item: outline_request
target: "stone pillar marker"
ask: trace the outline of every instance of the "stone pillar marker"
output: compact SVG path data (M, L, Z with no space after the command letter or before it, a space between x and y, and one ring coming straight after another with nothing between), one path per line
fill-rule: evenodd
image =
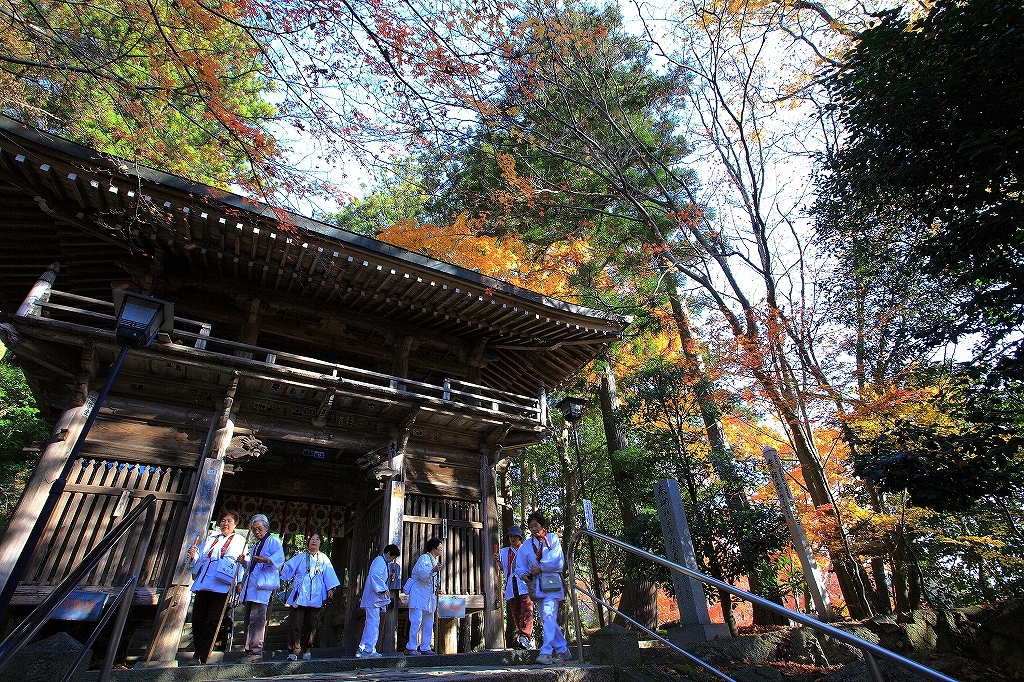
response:
M771 447L763 447L762 452L768 466L791 536L793 547L799 558L805 581L819 620L832 621L833 617L827 591L824 585L804 528L797 512L794 498L785 478L782 462L776 450Z
M666 548L667 558L671 561L684 566L695 572L699 571L697 564L678 482L674 479L665 479L655 484L654 492ZM710 620L705 593L701 583L676 571L671 572L680 615L681 643L713 640L717 629Z

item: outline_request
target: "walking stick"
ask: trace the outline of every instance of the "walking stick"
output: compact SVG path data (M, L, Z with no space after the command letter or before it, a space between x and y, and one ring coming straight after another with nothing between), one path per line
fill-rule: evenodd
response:
M227 597L222 606L217 624L217 629L206 655L207 660L212 653L217 638L215 634L220 632L222 626L223 618L227 610L228 603L233 601L237 602L235 593L237 585L237 564L234 575ZM234 631L234 617L233 613L235 604L233 604L231 611L231 623L229 631L229 639L225 644L225 653L228 653L233 643ZM246 534L245 545L248 545L249 532L247 529Z

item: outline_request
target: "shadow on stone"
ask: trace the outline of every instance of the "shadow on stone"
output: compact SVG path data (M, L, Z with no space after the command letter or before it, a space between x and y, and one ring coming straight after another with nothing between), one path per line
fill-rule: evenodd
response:
M17 653L4 671L4 679L21 682L52 682L61 680L83 648L82 644L66 633L61 632L43 640L30 644ZM77 678L88 668L92 654L87 652L72 678Z

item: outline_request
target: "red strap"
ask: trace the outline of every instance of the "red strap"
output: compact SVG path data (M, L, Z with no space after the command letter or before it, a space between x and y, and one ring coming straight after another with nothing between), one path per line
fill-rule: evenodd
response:
M543 548L538 544L535 537L533 540L533 546L536 556L538 563L542 560ZM550 542L548 540L546 531L542 534L547 550L551 548Z
M516 557L516 550L510 546L507 553L507 565L506 576L512 576L513 564Z
M221 548L220 558L224 558L226 556L231 540L235 534L233 533L225 537L225 541ZM213 555L216 548L216 539L214 544L206 557L211 558Z

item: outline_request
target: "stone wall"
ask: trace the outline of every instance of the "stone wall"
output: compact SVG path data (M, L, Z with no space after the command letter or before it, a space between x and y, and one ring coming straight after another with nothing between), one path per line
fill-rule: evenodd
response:
M994 668L1012 679L1024 679L1024 599L992 605L943 611L922 610L896 616L879 616L862 622L835 624L839 629L954 676L966 658L985 668ZM752 663L791 662L823 667L855 664L864 659L859 649L804 627L796 627L760 634L690 645L685 648L691 653L715 666L726 667L742 662Z

